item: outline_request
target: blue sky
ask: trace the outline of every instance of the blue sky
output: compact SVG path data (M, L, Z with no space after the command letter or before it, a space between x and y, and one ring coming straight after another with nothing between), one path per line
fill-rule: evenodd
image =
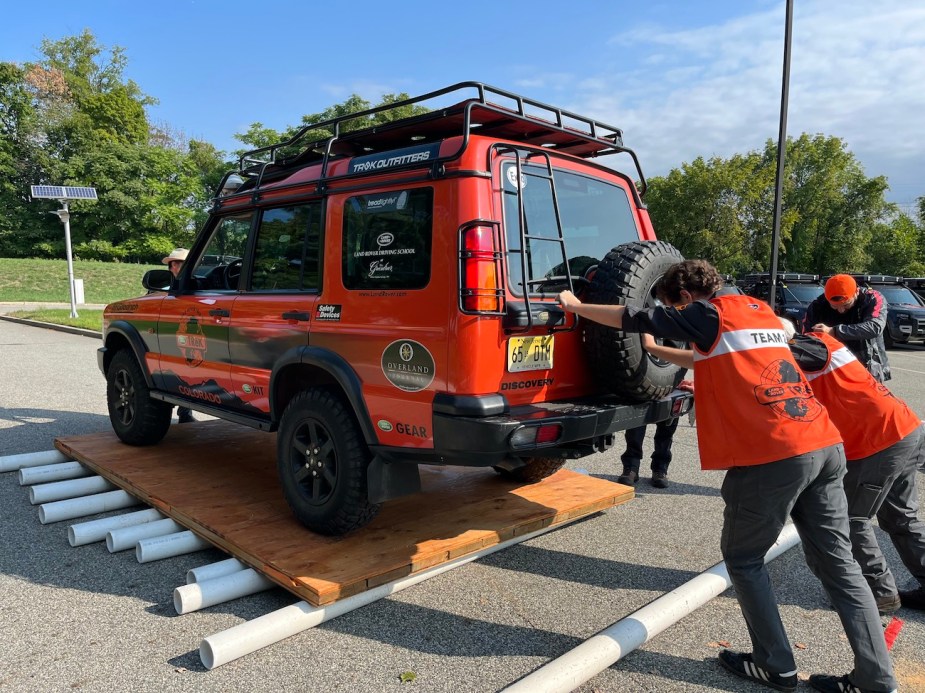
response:
M149 110L151 120L229 151L239 146L232 136L256 121L280 130L355 93L375 103L385 93L420 94L468 79L483 82L622 127L626 144L637 151L646 175L661 175L697 157L727 156L763 148L766 139L777 140L786 6L782 0L657 0L641 2L587 0L574 4L544 0L470 0L464 3L355 1L328 3L269 0L166 0L157 4L86 0L82 2L47 0L39 4L12 3L5 7L0 32L0 61L37 61L42 38L61 39L89 28L103 46L123 46L128 59L127 75L160 103ZM843 138L869 176L886 175L891 185L888 197L908 210L925 189L925 3L906 0L795 0L788 134L817 133Z

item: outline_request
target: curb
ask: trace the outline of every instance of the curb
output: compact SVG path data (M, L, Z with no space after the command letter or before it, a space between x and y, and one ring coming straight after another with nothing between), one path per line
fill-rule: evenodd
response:
M103 338L101 332L87 329L38 321L29 319L13 317L6 315L0 315L0 320L5 320L11 322L18 323L30 326L49 329L99 339Z

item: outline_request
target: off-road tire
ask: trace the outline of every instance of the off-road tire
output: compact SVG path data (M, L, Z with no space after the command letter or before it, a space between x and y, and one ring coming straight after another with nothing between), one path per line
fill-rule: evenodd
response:
M161 441L169 429L171 421L172 406L152 398L141 367L132 352L123 348L114 355L107 371L107 400L109 415L114 431L121 441L130 445L141 446L153 445Z
M381 506L368 502L367 470L371 457L352 411L334 394L322 388L313 388L301 392L290 401L282 416L277 441L277 468L284 495L291 509L300 522L313 531L328 535L340 535L366 525L376 514Z
M555 473L564 466L566 460L561 458L541 457L530 459L526 465L513 470L507 470L499 467L495 467L496 471L505 479L526 483L534 483L546 478Z
M586 352L595 376L603 382L608 391L630 402L643 402L664 397L678 385L685 371L677 366L653 357L643 349L640 335L585 320L583 324ZM618 246L611 250L600 263L583 298L588 303L623 305L641 308L657 305L654 290L655 284L668 268L685 259L675 247L665 242L636 241Z

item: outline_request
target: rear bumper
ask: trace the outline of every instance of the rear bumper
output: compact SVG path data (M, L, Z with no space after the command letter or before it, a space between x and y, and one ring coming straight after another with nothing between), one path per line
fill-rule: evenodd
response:
M577 458L608 448L614 433L679 416L690 411L694 397L688 392L676 390L663 399L639 404L624 404L604 399L565 401L515 407L506 413L481 417L435 412L433 421L435 461L444 464L463 464L469 466L493 466L512 458L546 457ZM540 445L515 445L515 434L525 428L558 423L562 433L554 442Z

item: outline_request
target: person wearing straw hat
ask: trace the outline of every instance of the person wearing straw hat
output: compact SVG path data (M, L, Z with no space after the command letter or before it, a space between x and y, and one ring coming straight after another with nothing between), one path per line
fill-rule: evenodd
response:
M848 274L837 274L827 279L823 294L809 304L802 327L803 332L820 332L831 336L843 343L879 382L890 380L891 374L883 337L887 319L887 304L882 295L874 289L858 287L856 280Z
M188 256L188 249L182 248L176 248L168 255L162 258L162 264L167 265L175 281L176 280ZM191 409L181 406L177 406L178 423L190 423L196 421Z

